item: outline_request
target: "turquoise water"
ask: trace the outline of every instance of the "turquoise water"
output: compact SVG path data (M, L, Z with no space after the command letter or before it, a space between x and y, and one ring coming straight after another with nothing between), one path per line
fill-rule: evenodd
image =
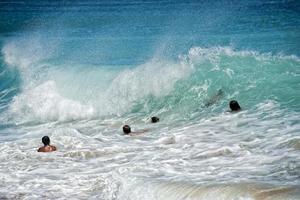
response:
M276 199L300 199L300 156L299 119L300 97L299 93L300 79L300 5L297 1L73 1L8 1L0 3L0 148L2 153L0 157L1 198L16 199L69 199ZM44 135L49 135L53 144L58 147L58 151L50 154L41 154L36 152ZM128 137L122 135L121 127L125 124L130 124L134 130L148 130L142 136ZM233 99L238 100L243 110L238 113L228 113L228 102ZM149 118L154 115L160 117L160 124L150 124Z

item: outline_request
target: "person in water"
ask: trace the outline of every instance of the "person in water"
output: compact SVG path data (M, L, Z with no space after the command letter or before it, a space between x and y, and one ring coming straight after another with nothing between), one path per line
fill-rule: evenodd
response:
M155 117L151 117L151 121L152 123L156 123L159 122L159 118L154 116Z
M240 105L239 104L236 100L232 100L231 102L230 100L229 106L232 112L233 111L240 111L241 109Z
M132 128L128 125L124 125L123 128L123 132L125 135L129 135L133 136L134 135L138 135L143 133L149 130L144 130L132 132L131 129Z
M127 135L131 133L131 127L129 125L124 125L123 128L124 135L125 134Z
M224 91L223 93L222 89L219 89L217 93L211 97L210 98L205 104L205 107L207 107L211 106L216 103L224 96Z
M39 148L38 151L39 152L49 152L56 151L56 147L52 145L50 145L50 138L48 136L44 136L42 139L42 141L44 145L44 146Z

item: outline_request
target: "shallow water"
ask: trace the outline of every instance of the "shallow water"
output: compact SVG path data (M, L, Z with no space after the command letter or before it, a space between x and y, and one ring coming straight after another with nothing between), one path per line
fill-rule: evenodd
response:
M1 47L0 72L0 199L183 199L300 199L300 125L299 112L300 104L299 87L300 63L299 54L300 28L299 3L295 1L245 1L241 2L171 1L131 1L43 2L35 1L13 2L0 2L0 43ZM49 135L52 143L59 149L55 153L36 153L43 135ZM146 131L139 136L123 136L121 127L129 123L134 131ZM234 113L228 112L228 102L233 99L238 100L242 108L241 112ZM155 124L150 123L151 116L160 116L160 122Z

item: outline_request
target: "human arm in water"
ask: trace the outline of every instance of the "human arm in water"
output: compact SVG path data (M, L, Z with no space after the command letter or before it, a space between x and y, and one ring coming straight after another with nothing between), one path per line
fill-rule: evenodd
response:
M224 93L222 90L223 89L219 89L217 93L217 94L214 95L208 100L207 101L205 104L206 107L212 106L214 104L218 101L223 97Z
M146 129L132 132L131 129L132 128L128 125L124 125L123 128L123 132L126 136L127 135L133 136L140 135L150 130L148 129Z

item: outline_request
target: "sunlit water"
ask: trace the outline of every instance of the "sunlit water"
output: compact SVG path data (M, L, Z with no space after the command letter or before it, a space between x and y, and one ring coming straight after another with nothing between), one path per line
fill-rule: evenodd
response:
M1 47L0 86L0 199L147 199L230 199L234 200L300 199L300 120L299 116L300 98L299 92L300 76L300 9L298 1L247 1L239 2L159 1L109 1L41 2L35 1L13 2L0 2L0 43ZM38 153L37 149L42 145L41 138L47 134L59 151L48 153ZM146 131L138 136L125 136L122 132L123 124L129 124L134 131ZM228 112L228 102L233 99L239 100L242 111L236 113ZM150 124L151 115L160 117L160 123Z

